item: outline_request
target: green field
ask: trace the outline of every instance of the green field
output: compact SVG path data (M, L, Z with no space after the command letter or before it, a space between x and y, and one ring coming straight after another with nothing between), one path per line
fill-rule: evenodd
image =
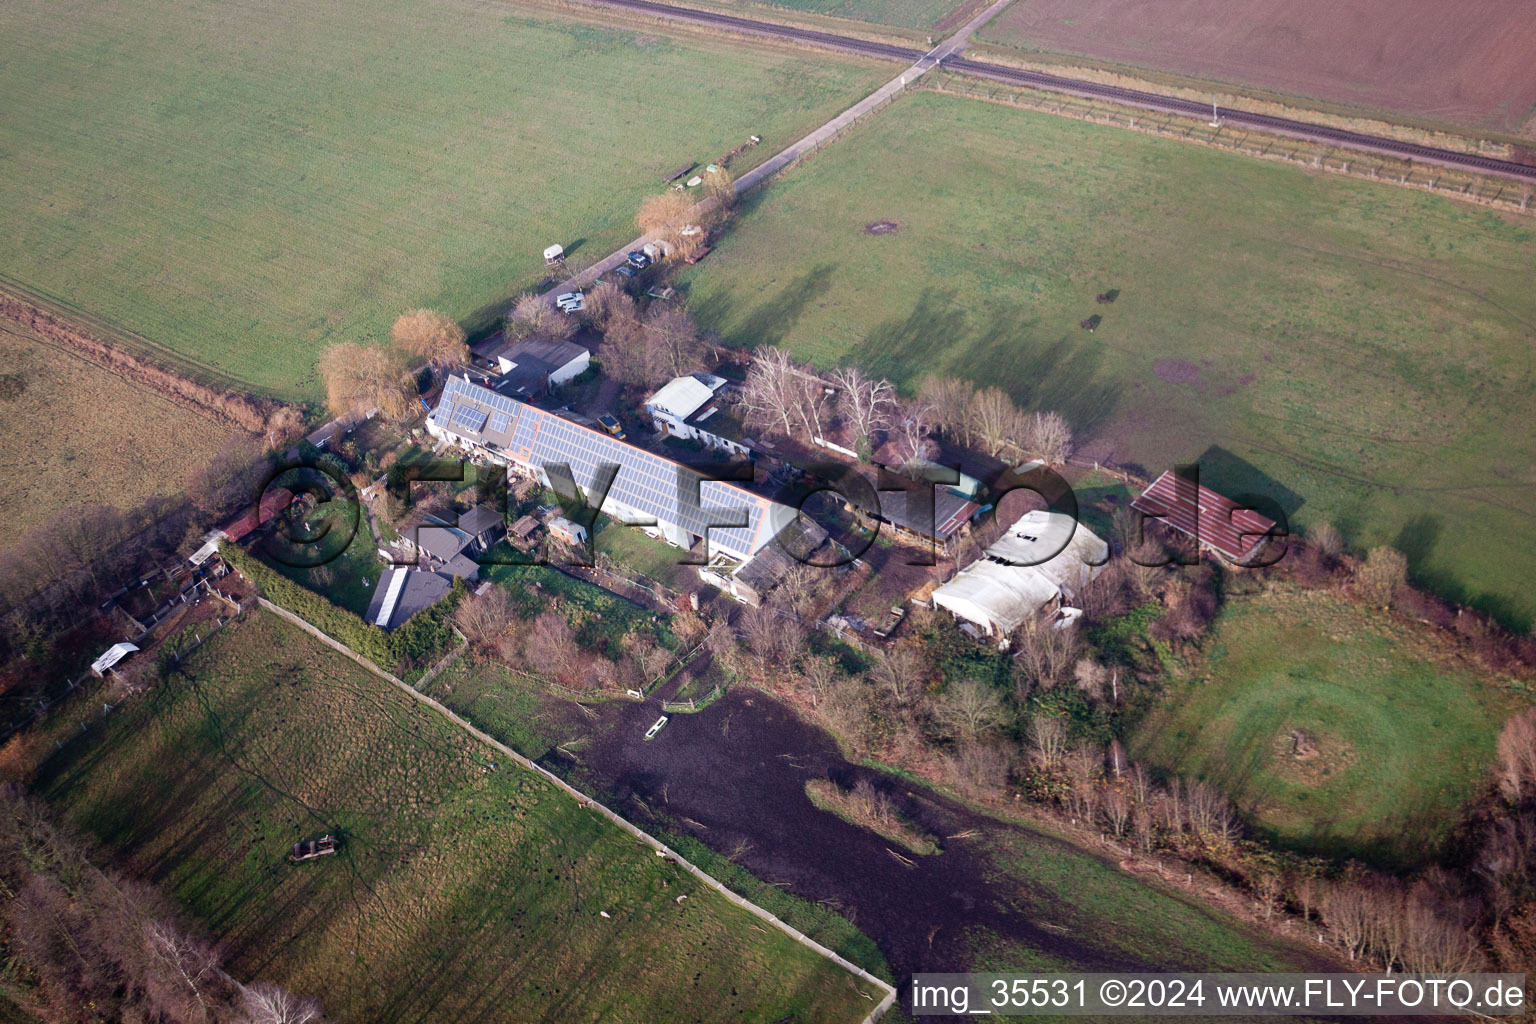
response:
M1365 858L1390 865L1413 865L1432 858L1460 818L1462 807L1486 785L1502 718L1519 708L1514 695L1500 690L1476 666L1442 650L1412 626L1326 593L1278 586L1266 593L1232 599L1207 644L1208 657L1188 669L1132 732L1131 753L1173 772L1204 777L1228 792L1252 823L1284 845L1328 856ZM1299 757L1293 736L1298 729L1309 735L1313 749Z
M1356 548L1392 543L1409 555L1415 576L1447 596L1481 605L1523 630L1536 614L1532 509L1536 503L1536 287L1536 222L1384 185L1333 177L1165 139L966 99L919 92L872 120L759 196L736 230L685 280L693 312L734 345L783 344L824 366L848 360L907 385L931 370L1003 385L1029 407L1059 410L1074 425L1088 455L1156 471L1198 458L1206 481L1221 490L1270 494L1302 525L1330 519ZM874 237L865 225L896 220L901 230ZM1080 319L1104 316L1094 334L1079 328ZM1113 289L1118 301L1100 306L1094 296Z
M757 0L758 3L803 12L861 21L901 28L925 29L935 26L947 14L961 5L965 0Z
M752 918L566 795L277 617L259 613L219 634L186 661L184 671L118 709L104 724L69 743L47 763L41 787L69 821L97 837L112 860L167 887L225 947L237 976L258 975L323 997L328 1016L337 1020L590 1020L650 1022L675 1018L681 996L693 1021L857 1021L871 1005L841 968ZM341 854L296 867L285 860L290 843L327 832L344 837Z
M632 237L637 202L682 163L711 160L758 132L763 156L857 99L889 73L883 66L621 29L553 19L499 3L332 0L299 10L278 2L20 0L0 6L0 89L8 111L0 126L0 188L7 196L0 222L0 274L209 367L285 397L316 398L315 352L335 340L380 339L400 311L424 304L469 319L539 282L544 247L558 241L576 258L601 255Z

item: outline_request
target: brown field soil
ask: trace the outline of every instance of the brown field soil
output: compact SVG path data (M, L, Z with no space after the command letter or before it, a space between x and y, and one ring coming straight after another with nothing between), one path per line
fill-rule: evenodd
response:
M1435 0L1359 0L1351 4L1309 0L1019 0L981 33L985 40L1023 48L1064 53L1237 84L1376 111L1392 111L1477 129L1519 130L1536 112L1536 76L1530 73L1536 46L1536 24L1526 0L1482 0L1464 5Z
M28 328L6 320L0 326L0 437L0 518L6 531L3 548L20 532L65 508L102 504L128 508L149 497L179 491L190 469L208 461L235 431L144 386L123 379L103 367L47 343Z

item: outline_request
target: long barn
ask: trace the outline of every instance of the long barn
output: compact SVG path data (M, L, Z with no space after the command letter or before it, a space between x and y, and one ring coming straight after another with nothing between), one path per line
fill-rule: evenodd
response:
M688 550L707 537L709 557L720 555L744 562L754 556L797 516L796 510L730 483L706 479L689 468L561 416L507 396L457 375L449 377L440 401L426 422L429 433L552 486L551 470L560 475L567 471L584 496L601 492L604 469L617 469L602 503L602 511L622 521L639 524L654 523L653 529L671 544Z

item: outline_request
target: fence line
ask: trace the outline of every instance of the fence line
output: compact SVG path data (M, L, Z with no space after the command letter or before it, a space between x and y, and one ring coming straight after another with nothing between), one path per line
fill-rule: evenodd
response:
M865 1024L874 1024L894 1002L897 993L894 987L796 929L761 907L734 892L675 851L615 812L594 800L549 771L482 731L436 700L418 691L371 661L294 614L264 598L258 598L261 606L302 629L381 678L392 683L411 698L430 708L467 733L553 785L574 799L579 808L590 808L658 853L672 858L678 865L729 901L875 987L883 994L883 998L865 1019Z
M663 712L678 713L692 713L706 708L724 694L724 689L717 684L711 692L700 698L677 702L662 702L662 708Z

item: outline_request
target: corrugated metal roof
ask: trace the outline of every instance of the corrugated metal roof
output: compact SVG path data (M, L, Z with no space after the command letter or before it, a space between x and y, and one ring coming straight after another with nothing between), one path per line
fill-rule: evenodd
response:
M663 386L646 400L645 405L669 414L679 421L686 420L712 399L715 391L693 375L676 377Z
M686 467L555 414L502 395L457 376L449 377L440 402L429 418L437 430L479 444L522 465L542 470L552 464L566 464L584 494L594 493L600 467L614 464L620 468L607 497L637 514L680 527L695 536L708 535L713 545L741 558L752 556L795 516L795 511L735 485L706 479ZM448 411L455 406L471 406L505 414L508 426L499 430L491 423L469 430ZM712 525L733 520L746 519L743 526Z
M1274 521L1251 510L1240 507L1234 501L1171 471L1165 471L1145 492L1132 501L1132 507L1144 513L1161 517L1164 522L1233 562L1242 562L1251 556L1267 534L1276 525Z

